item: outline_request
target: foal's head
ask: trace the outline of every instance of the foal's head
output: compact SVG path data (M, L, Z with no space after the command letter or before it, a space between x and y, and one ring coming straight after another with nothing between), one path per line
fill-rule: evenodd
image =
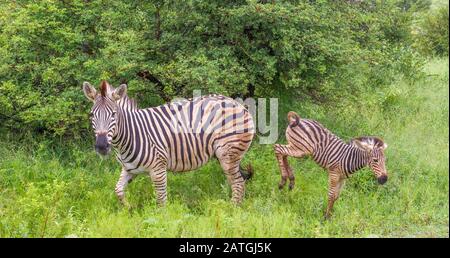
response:
M387 144L383 142L380 138L374 137L358 137L351 140L350 144L358 147L364 150L368 153L370 157L368 165L375 175L377 179L380 184L384 184L388 178L387 171L385 165L385 156L384 151L387 147Z

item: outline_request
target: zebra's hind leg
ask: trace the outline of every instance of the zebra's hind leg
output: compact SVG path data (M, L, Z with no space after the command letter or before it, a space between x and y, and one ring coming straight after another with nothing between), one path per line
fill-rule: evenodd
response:
M231 187L232 193L232 202L236 204L240 204L245 194L245 181L241 174L239 170L240 159L238 160L230 156L224 157L218 159L222 167L227 178L227 180Z
M289 181L289 190L292 190L294 188L295 184L295 177L293 173L293 171L288 162L287 157L288 156L284 156L283 161L285 165L286 170L287 170Z
M125 199L125 189L128 184L137 176L128 172L123 168L122 169L121 174L119 179L117 183L115 188L115 192L120 202L125 206L129 206Z
M287 157L290 156L298 158L302 157L307 154L301 150L290 145L275 144L274 147L275 154L278 161L279 166L281 175L281 180L279 184L279 189L282 189L285 185L288 178L289 178L289 189L292 190L295 185L295 177L293 171L288 162Z
M155 190L156 192L157 204L160 206L164 206L166 202L167 198L167 168L164 166L160 166L156 168L152 168L149 173L151 179L154 185Z
M287 180L288 174L286 166L287 162L287 157L281 153L282 152L277 151L280 145L281 144L275 144L274 146L276 158L277 159L281 175L281 180L279 184L279 189L285 188L284 187L285 185Z
M250 146L254 133L241 133L240 134L236 134L225 137L222 138L215 143L215 155L219 161L224 172L231 187L232 193L232 202L236 204L240 204L245 194L245 180L242 175L239 167L242 159L244 155L247 151Z
M239 205L242 201L245 194L245 181L241 173L239 168L240 164L243 154L241 147L228 146L227 148L222 147L216 151L216 155L227 178L227 180L231 187L232 193L232 202Z

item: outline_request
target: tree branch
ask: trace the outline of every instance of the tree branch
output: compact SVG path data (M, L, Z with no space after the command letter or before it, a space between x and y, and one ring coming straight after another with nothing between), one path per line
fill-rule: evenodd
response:
M145 80L152 82L156 87L159 93L159 95L163 100L167 102L171 100L171 96L164 92L164 86L162 82L156 77L147 70L142 70L144 71L139 71L137 74L139 77Z

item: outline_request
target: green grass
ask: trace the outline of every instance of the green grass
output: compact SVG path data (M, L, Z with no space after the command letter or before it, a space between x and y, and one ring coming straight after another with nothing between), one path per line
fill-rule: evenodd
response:
M296 110L301 116L316 119L345 139L360 135L380 135L389 145L386 153L389 181L385 186L379 186L371 172L365 169L348 180L340 198L336 203L332 220L322 220L326 202L327 174L309 159L289 160L294 167L297 184L294 190L279 191L277 185L280 178L277 164L270 145L253 144L244 161L253 163L256 175L248 184L245 201L238 208L230 203L230 189L216 160L196 171L182 174L170 174L168 182L169 200L165 207L157 208L152 185L147 177L141 176L127 188L127 197L133 208L129 210L120 207L113 190L119 175L119 166L114 159L101 160L87 143L72 142L53 145L51 141L23 140L17 146L12 139L6 139L0 147L0 236L5 237L449 237L449 155L448 120L449 116L448 59L430 61L425 68L425 77L411 84L401 79L390 87L378 90L357 101L344 100L333 105L324 106L292 101L279 112L283 122L287 109ZM279 142L286 141L281 136Z
M449 2L446 0L433 0L431 5L430 8L432 9L436 9L440 7L447 6L449 5Z

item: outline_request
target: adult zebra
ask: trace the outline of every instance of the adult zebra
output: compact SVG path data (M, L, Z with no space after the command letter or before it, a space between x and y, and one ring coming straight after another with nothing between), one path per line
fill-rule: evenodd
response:
M254 124L250 113L239 103L230 98L219 95L211 95L170 103L153 108L139 109L134 101L126 96L127 87L124 83L115 89L105 81L102 81L99 94L87 81L82 85L85 96L94 103L90 115L96 139L95 144L96 151L102 155L107 155L113 145L122 168L120 178L117 183L115 191L120 201L124 204L125 198L124 191L127 185L136 175L148 172L155 187L158 204L164 204L167 198L167 170L178 172L193 170L202 166L213 156L217 157L232 188L232 202L241 203L245 190L245 179L251 178L252 172L251 167L246 171L242 170L240 164L241 160L251 144L254 133Z
M348 144L342 140L316 121L307 119L301 119L296 113L291 111L288 115L289 126L286 130L287 145L275 144L274 146L275 154L279 164L281 175L281 180L279 184L280 190L284 187L289 177L289 189L293 188L295 184L295 178L292 169L288 163L287 156L299 158L307 155L311 155L316 163L327 170L329 175L329 181L328 204L325 215L326 217L330 217L334 203L338 198L345 179L358 170L367 166L372 170L380 184L384 184L387 180L387 171L385 167L385 159L384 150L388 147L382 140L376 137L360 137L352 139Z

